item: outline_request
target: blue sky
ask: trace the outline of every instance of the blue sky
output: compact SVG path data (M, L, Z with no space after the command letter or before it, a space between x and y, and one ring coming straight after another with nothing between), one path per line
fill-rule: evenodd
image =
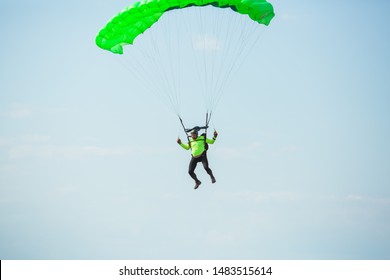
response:
M276 15L246 60L236 73L215 112L211 125L219 131L219 138L209 151L210 165L218 179L212 186L200 165L196 172L204 184L196 192L187 171L190 154L176 144L176 137L184 138L176 115L120 63L118 57L99 49L93 42L97 33L111 17L128 5L131 1L69 1L63 2L2 0L0 4L0 70L0 259L390 259L390 144L389 27L388 11L390 4L385 1L300 1L296 2L272 1ZM186 119L192 126L204 121L203 109L192 105ZM195 90L197 85L184 83L184 90ZM183 97L185 105L192 97Z

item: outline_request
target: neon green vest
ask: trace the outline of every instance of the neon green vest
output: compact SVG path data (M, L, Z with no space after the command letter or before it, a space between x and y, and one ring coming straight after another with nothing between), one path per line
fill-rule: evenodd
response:
M189 146L183 143L181 145L183 148L187 150L191 148L191 153L193 157L198 157L204 153L206 149L205 147L205 143L212 144L215 142L215 139L210 139L206 138L206 142L205 139L205 137L202 135L195 139L190 138Z

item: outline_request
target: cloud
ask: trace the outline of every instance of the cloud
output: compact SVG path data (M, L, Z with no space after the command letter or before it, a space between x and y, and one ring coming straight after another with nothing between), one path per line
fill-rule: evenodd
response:
M353 201L359 201L363 199L363 197L359 195L349 195L345 198L348 200Z
M9 158L13 159L30 158L63 159L72 160L85 159L93 157L122 157L142 155L145 156L151 156L165 154L171 154L173 149L169 148L165 149L147 146L128 146L106 147L94 145L74 145L74 146L54 144L50 143L51 136L47 135L30 134L30 135L21 136L19 144L12 144L11 140L4 139L0 139L0 145L3 141L3 148L7 149Z
M29 117L32 115L33 111L33 110L30 105L24 104L16 103L9 106L11 107L0 114L3 115L9 118L13 118L17 119Z
M5 137L0 137L0 147L2 146L6 146L11 144L13 142L11 138Z
M216 38L210 35L206 35L208 34L204 35L194 35L192 39L194 47L196 50L209 51L217 51L221 50L221 45L220 41Z
M18 143L29 144L42 144L50 142L50 140L53 138L49 135L37 134L24 134L24 135L17 137L0 137L0 147L3 146L3 147L8 146L15 146L17 142Z
M213 229L207 232L205 237L207 242L211 244L226 245L232 244L233 241L234 243L234 238L231 232L225 231L219 231L215 229Z
M274 156L282 156L290 154L302 152L303 150L303 148L299 146L293 145L285 145L287 146L280 147L274 154Z
M348 194L345 199L348 201L354 202L369 203L378 205L381 204L390 204L390 198L384 197L376 197L366 196L354 194Z
M53 142L53 136L46 134L32 133L18 136L19 137L0 137L0 151L11 159L35 158L44 159L61 159L72 160L85 159L93 157L113 157L144 156L150 156L170 154L172 153L172 148L162 148L145 145L104 146L85 144L65 145Z
M51 136L50 135L32 134L26 134L21 137L23 142L30 143L46 143L50 141L51 140Z
M247 191L243 192L237 191L239 192L224 192L220 193L221 196L227 199L238 200L250 202L269 201L295 201L304 200L305 198L304 194L293 192L259 192Z
M256 141L240 147L219 147L215 149L215 151L218 155L219 156L225 158L241 158L250 156L259 151L262 147L263 146L261 142Z
M378 206L381 205L386 206L390 205L390 197L386 197L366 196L354 194L350 194L346 196L339 195L317 194L309 194L301 192L287 191L270 192L252 191L235 191L229 192L225 191L219 193L219 196L224 199L230 201L230 200L246 202L251 202L256 203L260 201L285 202L289 202L296 203L296 202L303 203L326 204L331 205L337 204L345 206L347 202L355 202L368 205L374 205Z
M289 21L288 22L296 20L298 17L296 15L287 13L285 13L281 15L280 18L285 21Z
M10 149L9 154L10 158L17 159L29 157L38 158L51 158L74 159L81 159L91 157L111 157L126 156L132 154L135 150L129 147L118 147L110 148L94 146L58 146L50 144L42 145L36 145L26 144L14 147Z
M287 145L278 147L270 148L272 147L265 148L263 143L258 141L253 141L255 142L248 143L238 147L216 147L215 150L219 157L226 158L226 159L249 158L253 157L257 155L261 152L265 152L274 157L282 157L299 153L303 152L303 147L296 145Z

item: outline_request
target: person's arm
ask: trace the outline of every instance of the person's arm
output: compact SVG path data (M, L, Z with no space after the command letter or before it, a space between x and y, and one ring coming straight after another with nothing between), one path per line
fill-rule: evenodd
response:
M210 139L206 138L206 142L209 144L213 144L215 141L218 135L217 131L214 131L214 135L212 139Z
M188 150L190 149L190 146L186 144L182 143L181 139L179 138L178 137L177 142L178 144L185 149Z

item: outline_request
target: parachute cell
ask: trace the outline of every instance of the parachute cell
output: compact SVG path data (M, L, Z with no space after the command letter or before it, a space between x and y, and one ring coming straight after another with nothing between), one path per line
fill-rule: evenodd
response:
M273 6L265 0L142 0L144 1L134 3L129 6L123 11L110 20L104 28L99 33L96 38L96 44L101 48L117 54L123 54L123 46L129 44L133 44L135 38L144 32L160 19L161 16L166 12L177 9L186 8L193 6L205 6L210 5L219 8L229 8L238 13L248 15L252 20L264 25L268 25L274 16Z

